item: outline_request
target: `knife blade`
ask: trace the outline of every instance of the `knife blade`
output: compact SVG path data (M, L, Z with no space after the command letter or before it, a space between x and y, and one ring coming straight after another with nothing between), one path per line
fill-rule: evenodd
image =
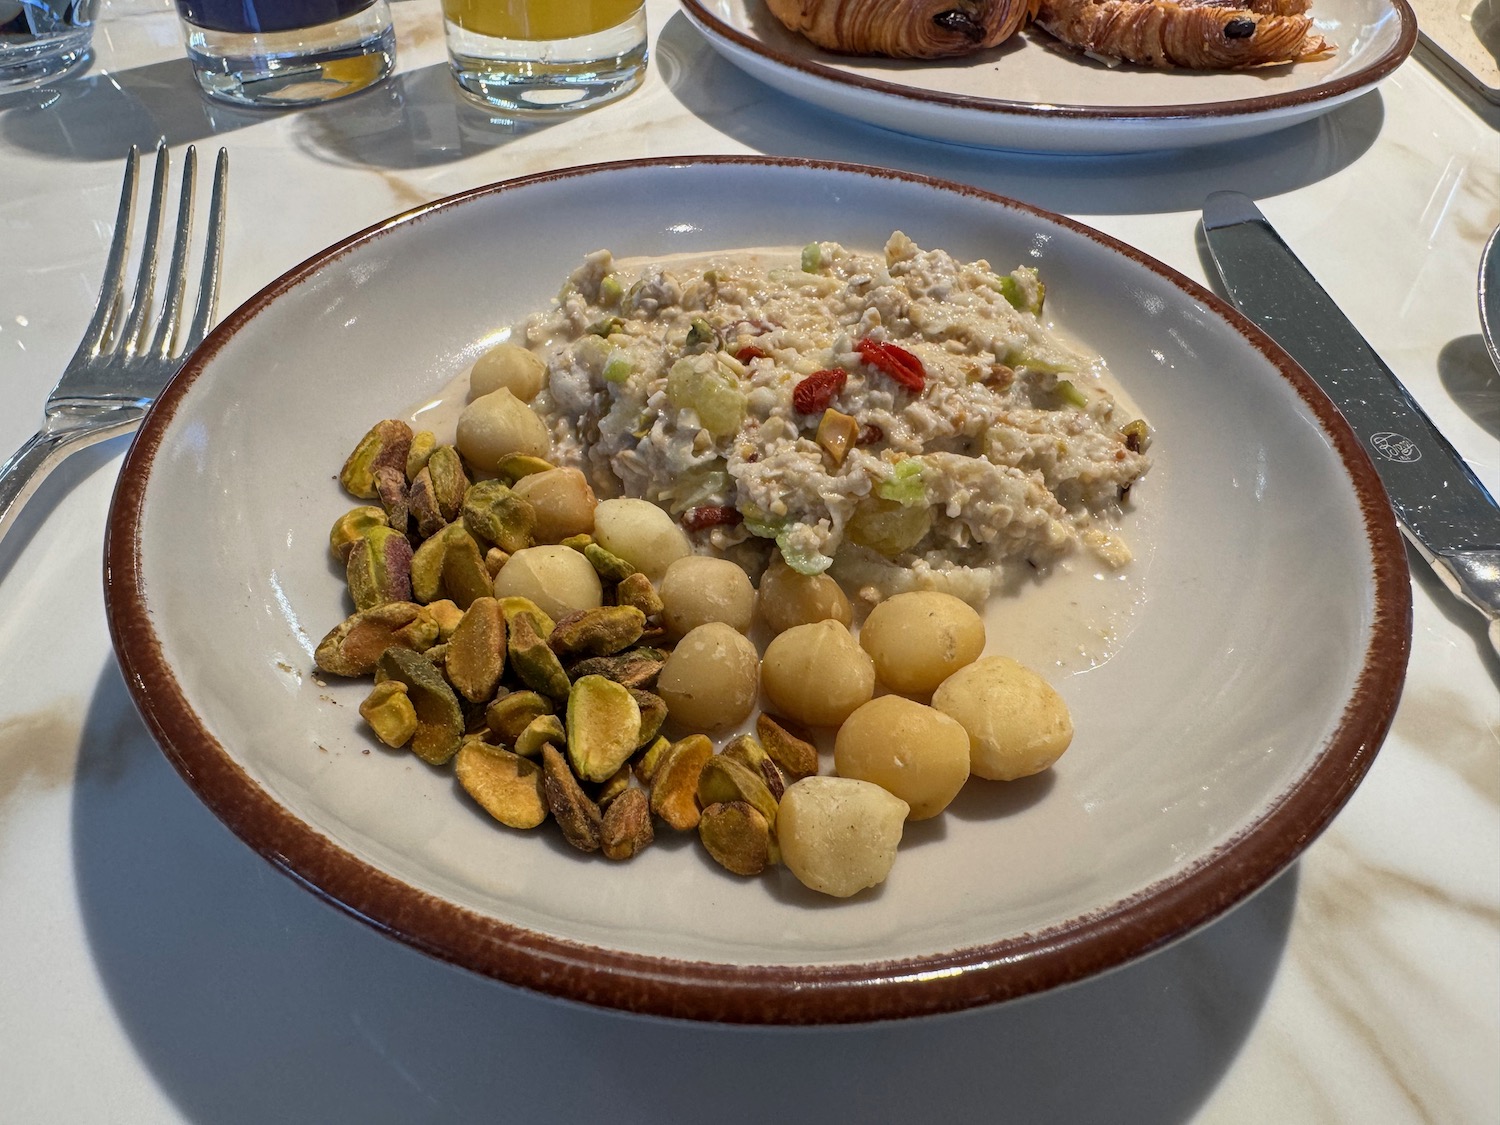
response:
M1399 380L1280 237L1249 197L1238 192L1213 192L1203 204L1202 227L1210 255L1233 304L1279 343L1329 396L1371 456L1404 533L1448 589L1489 619L1489 641L1500 655L1500 508L1460 455L1439 432Z

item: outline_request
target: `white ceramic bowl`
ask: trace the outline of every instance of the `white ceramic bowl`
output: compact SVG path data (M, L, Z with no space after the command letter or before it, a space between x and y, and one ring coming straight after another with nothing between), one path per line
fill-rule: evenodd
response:
M426 952L520 986L634 1011L716 1020L790 1023L864 1020L952 1010L1060 986L1159 948L1234 906L1282 869L1325 826L1362 777L1389 725L1405 667L1410 609L1404 550L1369 463L1326 400L1288 358L1214 297L1158 263L1078 224L969 188L873 169L726 156L573 169L483 188L408 213L338 244L277 281L227 318L162 396L129 454L110 518L106 591L112 633L133 696L165 752L207 805L266 858L363 921ZM342 458L373 420L407 410L462 371L497 329L546 303L582 254L605 245L627 256L836 240L875 249L898 227L926 246L1041 269L1053 317L1100 349L1156 430L1155 465L1136 497L1153 548L1137 564L1143 602L1103 663L1052 667L1079 734L1050 775L1009 786L975 783L941 820L912 828L887 884L847 902L818 897L782 871L743 881L716 868L691 839L664 840L625 865L576 853L554 833L500 830L457 790L450 772L377 746L355 715L366 683L316 682L311 647L343 614L342 578L327 556L327 527L349 504L334 479ZM991 649L1004 652L1005 620L991 620Z

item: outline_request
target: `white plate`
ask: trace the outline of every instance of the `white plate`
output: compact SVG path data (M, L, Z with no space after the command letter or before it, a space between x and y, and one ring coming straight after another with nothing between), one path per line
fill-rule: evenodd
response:
M1318 30L1339 48L1331 60L1237 72L1159 71L1132 66L1108 67L1060 48L1045 32L1035 27L993 50L954 60L906 61L842 56L823 51L781 25L760 0L682 0L685 13L724 57L759 80L796 97L865 122L909 134L981 147L1060 153L1114 153L1199 145L1260 135L1317 116L1366 92L1408 56L1416 40L1417 22L1406 0L1315 0L1312 10Z
M165 752L208 806L266 858L365 922L424 951L518 985L635 1011L728 1021L817 1022L918 1015L1006 999L1074 981L1155 949L1219 915L1283 869L1327 823L1364 774L1390 722L1406 663L1410 597L1402 543L1369 462L1322 394L1268 339L1213 297L1157 262L1072 222L972 189L874 169L725 157L579 168L479 189L401 216L339 244L286 275L229 316L161 397L128 456L111 514L105 596L127 684ZM622 255L664 255L832 239L874 250L898 227L928 247L1041 269L1055 320L1097 346L1156 430L1155 465L1136 495L1155 546L1137 565L1144 602L1104 664L1062 664L1051 673L1076 718L1075 744L1049 775L1010 785L972 783L942 819L912 827L886 885L845 902L814 895L783 870L745 881L716 868L692 839L665 838L626 865L572 851L556 833L500 830L457 790L450 773L375 744L355 714L368 684L315 680L311 648L345 611L342 576L327 555L327 528L351 504L334 479L342 459L373 420L405 411L460 374L497 329L546 304L581 256L605 243ZM991 615L991 650L1006 651L1007 604Z

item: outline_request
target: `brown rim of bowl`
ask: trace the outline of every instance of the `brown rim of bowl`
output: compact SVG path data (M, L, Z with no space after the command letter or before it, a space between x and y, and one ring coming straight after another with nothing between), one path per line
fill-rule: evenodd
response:
M335 244L277 279L228 316L163 392L127 455L112 502L105 547L105 599L110 633L132 698L166 756L199 798L246 843L298 882L365 923L423 952L506 983L574 1001L664 1017L751 1024L852 1023L950 1012L1048 990L1123 964L1177 940L1243 901L1292 862L1332 819L1365 775L1391 723L1403 680L1410 641L1411 596L1404 545L1372 462L1326 396L1272 340L1197 283L1123 243L1066 218L971 187L892 170L805 160L717 156L639 160L558 170L473 189L398 215ZM1350 475L1367 529L1374 583L1371 634L1357 682L1336 727L1310 771L1241 833L1194 865L1098 912L1040 932L947 953L888 961L809 966L720 964L629 954L548 937L465 909L416 889L352 855L274 801L212 736L185 696L159 644L146 600L138 544L145 495L156 451L186 393L224 343L274 300L336 257L430 211L514 187L640 168L738 164L899 180L975 197L1064 227L1151 270L1230 323L1282 373L1321 424Z
M1101 121L1188 118L1222 118L1280 110L1347 95L1385 77L1405 60L1416 44L1418 29L1416 17L1407 0L1388 0L1402 27L1395 46L1354 72L1332 80L1282 94L1217 102L1136 106L1092 106L1072 104L1034 104L928 90L842 71L815 58L806 58L773 47L713 15L700 0L680 0L689 18L739 48L811 78L887 97L976 112L1046 119L1093 119Z

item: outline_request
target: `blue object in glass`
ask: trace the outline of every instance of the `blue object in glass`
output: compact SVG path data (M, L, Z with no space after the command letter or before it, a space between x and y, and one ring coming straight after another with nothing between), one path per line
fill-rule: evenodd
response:
M303 29L337 21L369 8L375 0L178 0L178 10L182 17L192 25L213 31L247 34L263 34Z

